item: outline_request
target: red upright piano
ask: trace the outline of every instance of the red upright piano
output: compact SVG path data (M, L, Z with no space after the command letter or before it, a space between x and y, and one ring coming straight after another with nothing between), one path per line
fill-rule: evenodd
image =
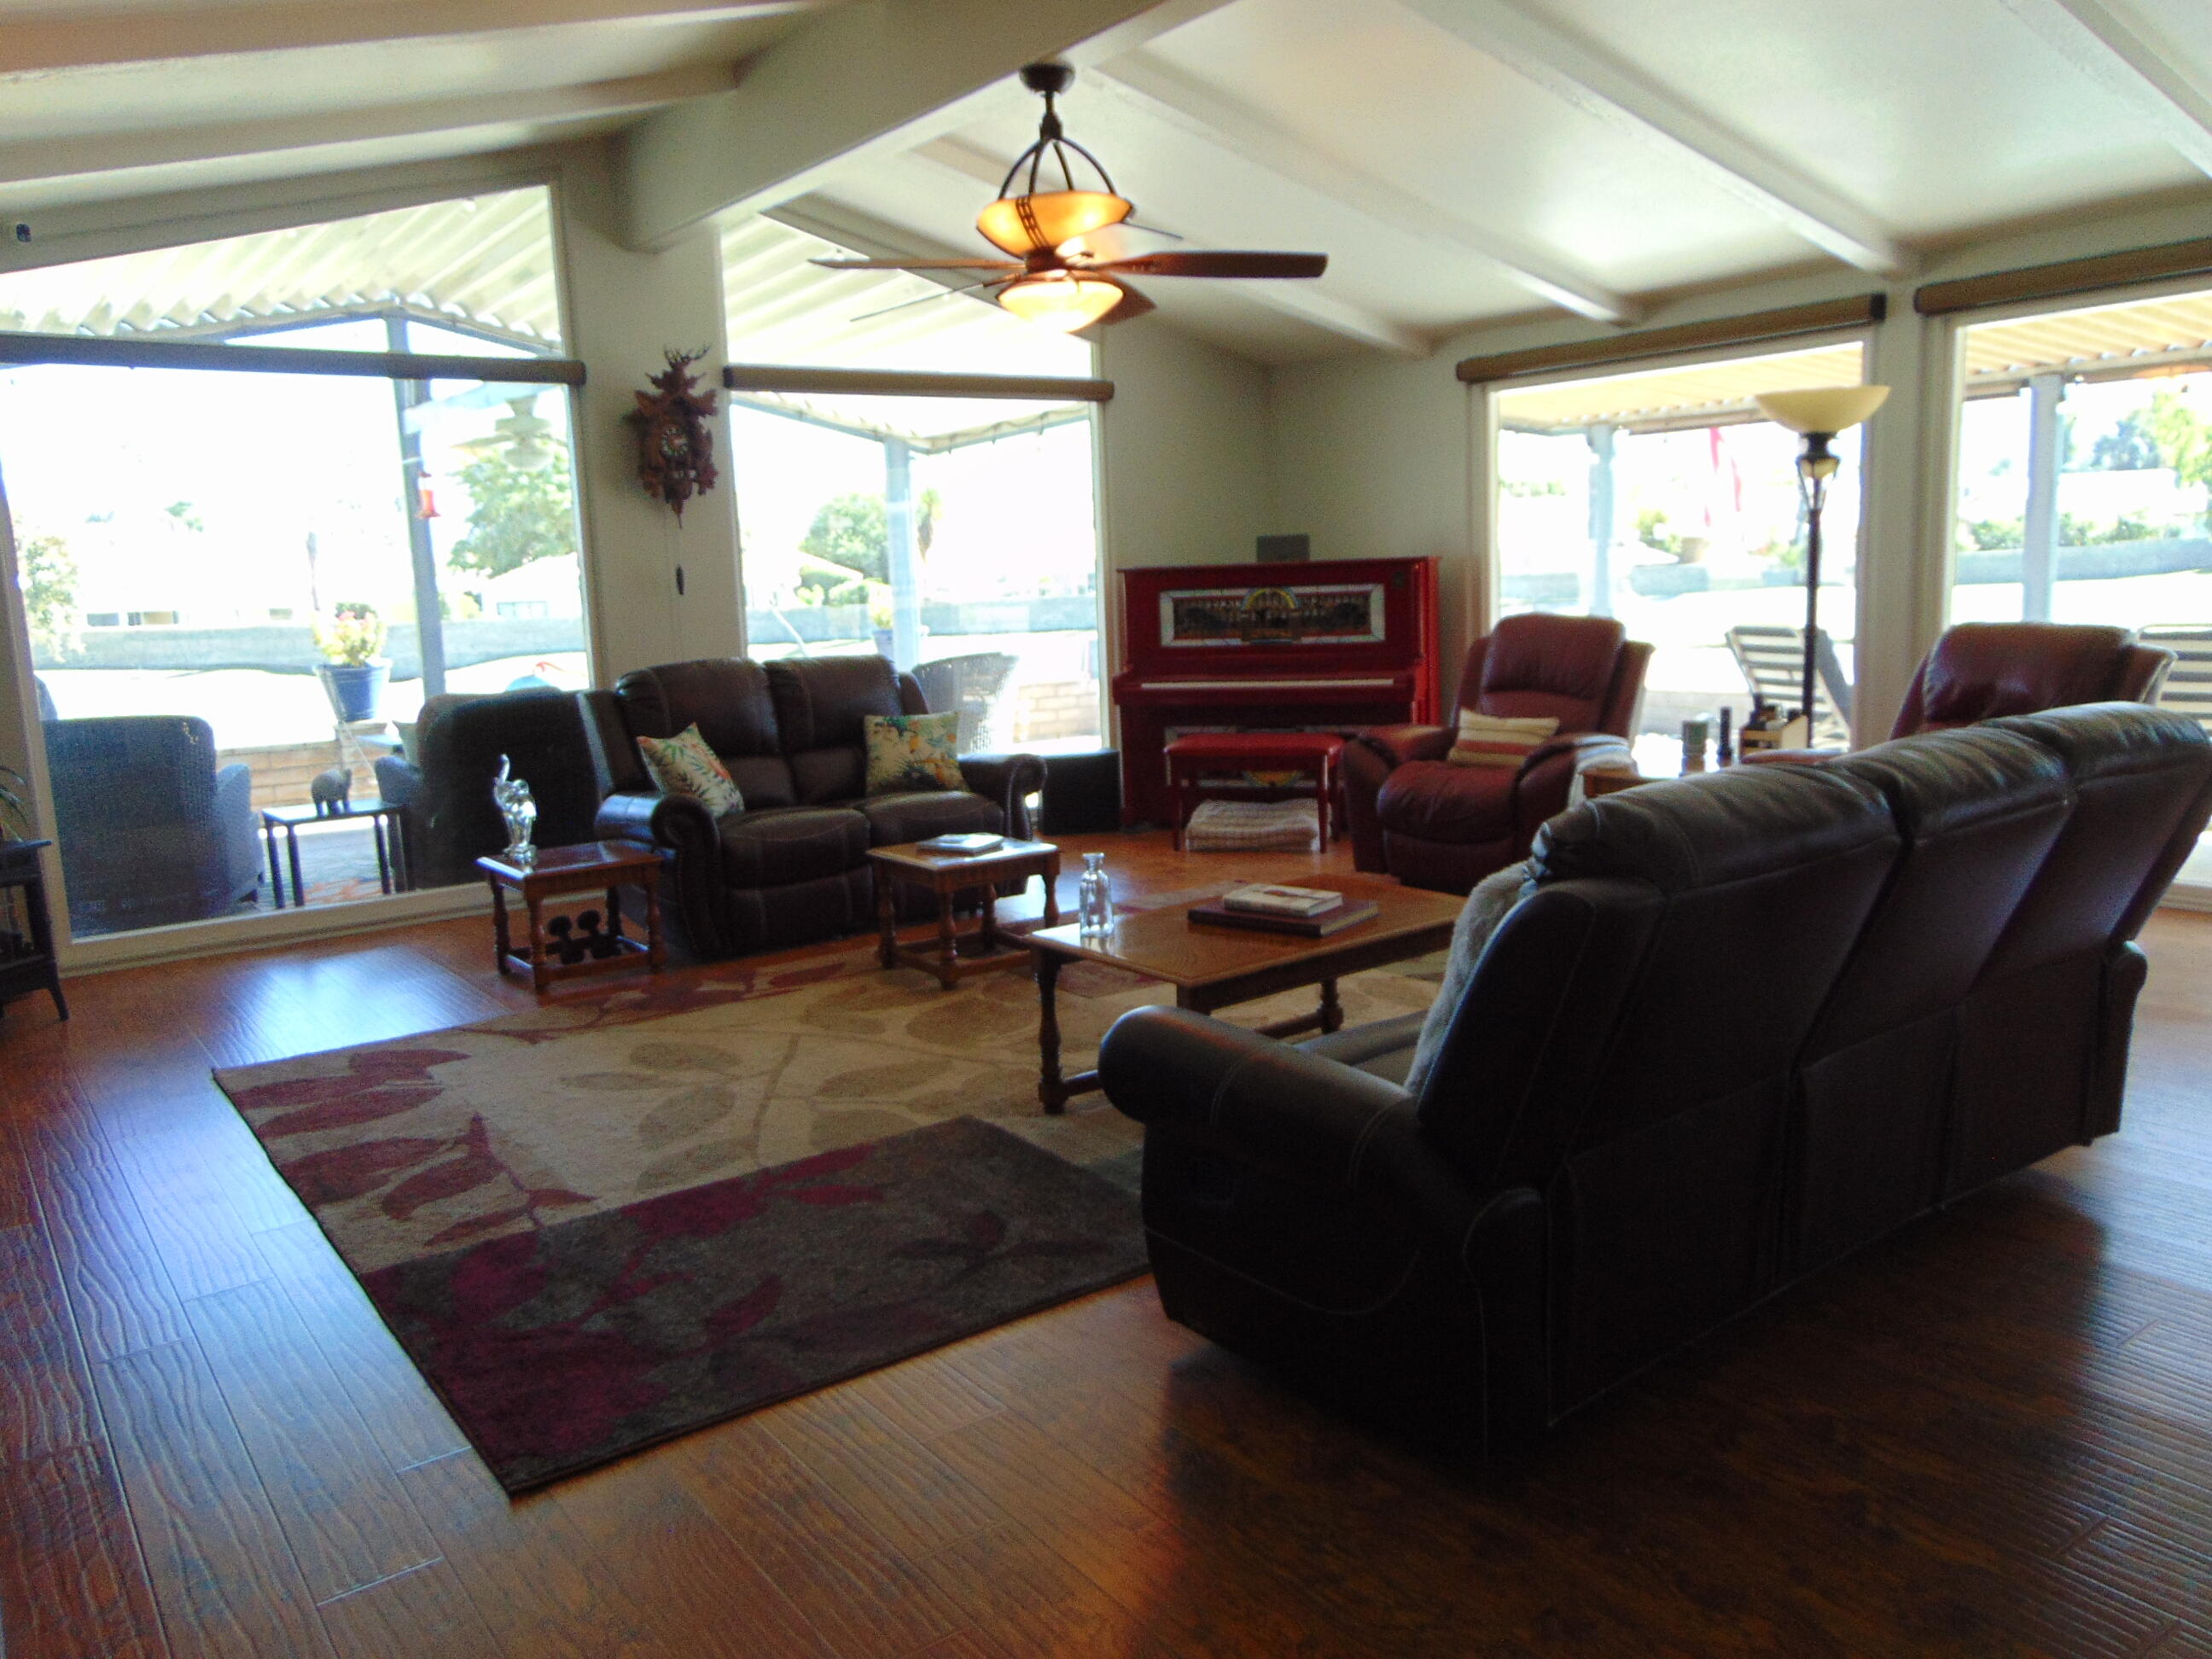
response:
M1134 568L1121 572L1122 667L1111 684L1120 718L1124 823L1166 823L1172 817L1162 748L1177 732L1214 730L1314 730L1346 732L1373 725L1435 722L1438 703L1437 562L1431 558Z

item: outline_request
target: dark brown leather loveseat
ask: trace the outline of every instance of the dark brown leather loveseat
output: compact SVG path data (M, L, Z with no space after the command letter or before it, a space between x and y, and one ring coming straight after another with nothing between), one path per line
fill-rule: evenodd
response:
M868 848L957 831L1028 834L1026 797L1042 787L1042 763L1030 755L963 756L959 763L967 789L866 793L863 718L928 712L917 684L878 655L760 661L708 659L636 671L622 677L612 691L584 696L605 757L597 833L656 847L669 854L663 896L688 950L706 959L835 938L872 926L875 910ZM746 810L714 819L697 801L659 794L642 765L634 738L672 737L696 723L743 793Z
M2131 941L2212 811L2212 748L2192 720L2138 705L2105 702L1896 740L1829 765L1741 768L1605 797L1555 818L1536 840L1531 883L1471 963L1464 995L1437 1011L1427 1066L1404 1086L1419 1019L1349 1030L1294 1048L1180 1010L1144 1009L1123 1017L1103 1047L1100 1072L1114 1104L1146 1124L1143 1189L1152 1262L1170 1316L1360 1410L1472 1452L1521 1439L1668 1352L1844 1253L2038 1158L2116 1128L2142 956Z

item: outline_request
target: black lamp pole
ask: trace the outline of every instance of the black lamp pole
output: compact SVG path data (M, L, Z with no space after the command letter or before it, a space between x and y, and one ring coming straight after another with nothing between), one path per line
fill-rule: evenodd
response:
M1814 714L1818 627L1818 596L1822 546L1821 523L1828 482L1840 464L1830 447L1834 434L1814 432L1805 434L1805 448L1797 463L1802 499L1808 519L1806 574L1807 596L1803 648L1801 712L1807 720L1808 741Z

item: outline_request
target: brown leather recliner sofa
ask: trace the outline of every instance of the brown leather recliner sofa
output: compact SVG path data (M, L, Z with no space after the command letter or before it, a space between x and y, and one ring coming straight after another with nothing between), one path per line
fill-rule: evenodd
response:
M599 836L653 846L666 854L662 896L687 950L702 959L775 949L848 934L873 926L875 912L868 849L947 832L1029 833L1026 798L1042 787L1042 763L1032 755L964 756L959 764L967 788L868 795L865 787L864 717L929 712L917 684L878 655L769 660L708 659L639 670L621 677L612 691L584 694L602 760ZM715 819L696 800L660 794L644 768L635 738L673 737L696 722L744 798L745 810Z
M1464 893L1486 875L1525 856L1540 824L1566 807L1576 773L1594 748L1617 749L1632 735L1651 646L1626 640L1621 623L1608 618L1530 613L1506 618L1469 649L1449 726L1393 726L1360 731L1345 747L1343 764L1346 803L1357 869L1391 874L1410 885ZM1452 765L1444 759L1455 741L1460 708L1504 718L1557 717L1559 734L1542 745L1517 769Z
M1112 1103L1146 1125L1143 1192L1152 1267L1169 1316L1365 1413L1472 1453L1521 1440L1656 1358L1844 1253L2014 1170L2116 1127L2142 956L2131 941L2212 811L2212 745L2191 720L2140 706L2106 702L1901 739L1827 765L1737 769L1601 798L1553 820L1537 839L1529 886L1470 961L1464 995L1433 1012L1425 1068L1407 1072L1420 1019L1360 1028L1291 1048L1181 1010L1137 1010L1112 1029L1099 1067Z

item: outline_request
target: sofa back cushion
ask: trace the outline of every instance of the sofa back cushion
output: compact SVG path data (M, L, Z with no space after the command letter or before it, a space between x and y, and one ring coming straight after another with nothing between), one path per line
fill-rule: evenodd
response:
M630 736L668 740L695 724L722 763L749 808L790 805L799 800L768 673L763 665L744 659L707 659L634 671L618 679L614 692Z
M780 659L764 665L798 800L802 805L857 799L866 793L864 725L866 716L895 717L905 714L897 673L886 658L871 654L829 658Z
M1477 1183L1534 1186L1547 1195L1562 1345L1554 1357L1560 1405L1583 1397L1756 1299L1771 1282L1772 1231L1794 1059L1894 864L1898 838L1882 799L1858 780L1807 767L1733 769L1604 797L1549 821L1531 856L1537 889L1505 919L1486 952L1419 1106L1423 1127Z
M1484 714L1508 718L1553 717L1563 732L1595 731L1619 668L1626 639L1623 625L1611 618L1530 613L1503 618L1484 643L1479 664L1470 661L1459 705Z

